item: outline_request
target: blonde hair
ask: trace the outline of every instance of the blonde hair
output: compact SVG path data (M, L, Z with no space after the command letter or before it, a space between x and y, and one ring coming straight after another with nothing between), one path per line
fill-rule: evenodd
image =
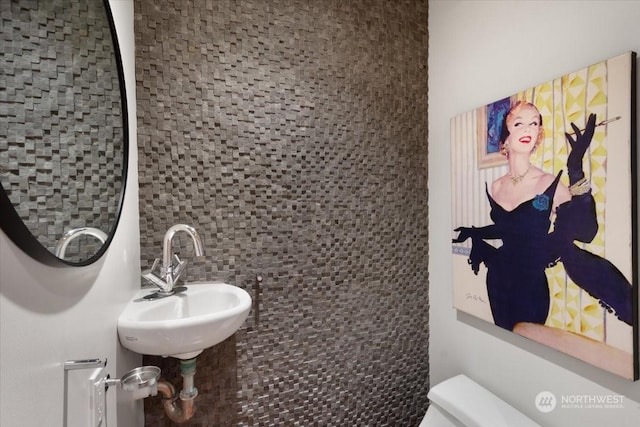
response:
M503 120L500 138L499 149L500 153L508 158L508 147L506 143L507 138L510 134L507 126L507 122L510 121L517 112L524 108L529 107L533 108L539 115L539 127L538 136L534 144L533 149L537 148L537 146L541 144L544 138L544 131L541 113L539 111L535 105L527 101L519 100L511 107L505 116L504 120Z

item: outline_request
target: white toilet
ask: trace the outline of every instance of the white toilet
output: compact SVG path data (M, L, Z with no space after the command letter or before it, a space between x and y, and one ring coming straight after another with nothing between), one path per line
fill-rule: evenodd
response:
M464 375L458 375L432 387L428 394L431 404L419 427L524 427L541 426L495 395Z

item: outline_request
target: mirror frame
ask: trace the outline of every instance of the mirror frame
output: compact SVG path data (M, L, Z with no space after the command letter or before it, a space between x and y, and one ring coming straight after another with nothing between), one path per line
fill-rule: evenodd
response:
M7 193L0 182L0 227L7 236L23 251L34 259L44 264L57 267L72 266L80 267L89 265L100 259L104 254L112 241L122 213L126 188L129 157L129 126L126 89L121 54L114 21L109 0L102 0L110 29L113 46L121 96L121 106L123 129L123 161L121 178L122 182L120 194L113 224L108 233L108 237L97 252L90 257L80 262L73 262L59 258L51 251L46 248L31 232L16 211Z

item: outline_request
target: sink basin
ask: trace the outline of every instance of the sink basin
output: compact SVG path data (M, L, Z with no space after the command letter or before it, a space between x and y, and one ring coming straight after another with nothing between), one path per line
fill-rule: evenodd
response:
M170 356L182 359L189 359L195 357L205 349L221 342L232 335L244 322L248 315L251 305L251 298L247 292L235 286L223 283L201 282L203 283L190 283L185 286L176 288L176 294L158 299L147 298L155 291L149 288L140 290L119 317L117 329L120 341L123 346L140 354Z

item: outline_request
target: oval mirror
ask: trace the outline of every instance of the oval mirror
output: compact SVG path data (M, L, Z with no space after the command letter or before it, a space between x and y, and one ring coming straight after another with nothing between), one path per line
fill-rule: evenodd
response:
M0 29L2 48L0 59L0 225L7 236L18 246L35 259L50 265L87 265L99 259L110 244L118 222L125 188L128 144L128 128L125 91L120 54L108 0L13 0L0 2Z

